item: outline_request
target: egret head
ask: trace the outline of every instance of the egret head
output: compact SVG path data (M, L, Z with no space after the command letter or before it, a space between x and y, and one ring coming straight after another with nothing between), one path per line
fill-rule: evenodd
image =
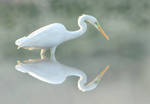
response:
M96 18L92 16L88 15L82 15L85 17L85 21L89 22L91 24L95 26L93 27L96 27L107 40L111 40L109 38L104 31Z

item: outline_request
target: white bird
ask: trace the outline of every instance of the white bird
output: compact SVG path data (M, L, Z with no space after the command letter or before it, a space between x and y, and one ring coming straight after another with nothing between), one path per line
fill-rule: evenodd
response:
M88 15L81 15L78 20L78 24L80 28L79 30L75 31L68 31L63 24L58 23L54 23L43 27L31 33L29 36L20 38L21 39L16 40L15 44L18 45L18 48L22 47L26 49L32 50L33 49L41 49L41 57L42 59L46 57L44 55L46 51L46 50L50 48L52 50L51 53L51 57L55 58L55 51L57 46L62 43L68 40L74 39L79 37L85 33L87 29L87 25L86 22L88 22L95 26L108 41L109 39L109 38L105 33L95 17Z
M71 76L75 76L79 77L78 84L78 86L79 90L83 91L83 92L92 90L96 88L104 74L108 69L109 67L109 65L107 66L106 67L94 80L87 84L87 77L85 73L78 69L74 68L61 64L55 60L44 59L40 60L31 60L23 62L18 62L18 65L16 65L15 69L24 73L27 73L32 76L42 81L46 82L50 84L60 84L64 82L67 77Z

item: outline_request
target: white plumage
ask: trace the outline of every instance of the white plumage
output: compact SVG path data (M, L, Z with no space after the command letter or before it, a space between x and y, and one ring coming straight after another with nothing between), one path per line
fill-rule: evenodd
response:
M21 38L16 41L16 45L21 46L19 47L30 48L42 49L53 48L53 47L58 45L64 41L65 41L65 36L67 34L68 34L68 32L62 24L61 24L56 23L49 25L41 28L35 31L28 36L26 37ZM62 35L62 30L63 32L64 35Z
M17 40L16 40L15 44L19 46L17 47L22 47L26 49L41 49L41 57L42 59L45 58L44 54L47 48L48 49L52 49L51 56L51 57L55 58L55 50L57 46L63 42L76 38L82 35L86 32L87 28L86 21L90 23L96 27L108 41L109 39L109 38L105 33L99 24L96 18L92 16L88 15L81 15L78 20L78 24L80 28L79 30L75 31L68 31L64 26L64 25L57 23L51 24L47 26L45 26L31 33L29 36L21 38Z
M80 78L78 81L78 86L79 90L83 91L83 92L92 90L96 88L104 74L108 69L109 68L109 64L94 80L87 84L87 77L85 73L78 69L64 65L55 60L43 59L41 60L31 60L21 63L19 62L17 66L16 64L16 70L23 72L23 73L27 73L36 78L42 81L46 82L50 84L59 84L63 83L68 76L76 76Z

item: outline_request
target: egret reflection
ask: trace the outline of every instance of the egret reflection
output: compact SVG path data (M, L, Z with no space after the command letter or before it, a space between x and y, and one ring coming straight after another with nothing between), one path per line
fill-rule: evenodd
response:
M108 69L109 68L109 64L99 75L97 75L95 79L88 83L87 82L87 78L86 74L82 71L78 69L65 65L62 64L57 61L58 60L47 59L31 60L30 58L30 60L22 62L17 62L19 63L15 66L16 70L21 71L19 72L27 73L32 76L42 81L46 82L50 84L60 84L64 82L67 77L71 76L75 76L79 77L78 84L78 86L79 90L83 91L83 92L92 90L96 88L104 74Z

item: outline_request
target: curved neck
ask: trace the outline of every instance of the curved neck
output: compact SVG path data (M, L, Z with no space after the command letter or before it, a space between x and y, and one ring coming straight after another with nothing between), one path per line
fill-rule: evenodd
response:
M81 77L80 78L78 81L78 86L79 90L83 91L83 92L92 90L96 88L98 84L99 83L95 83L95 80L91 81L90 83L86 84L87 82L87 77L85 73L77 69L75 69L71 68L73 69L70 74L71 77L72 75L75 76Z
M76 31L72 31L67 40L69 40L74 39L79 37L85 33L87 29L87 24L85 22L86 18L82 17L79 17L78 22L78 26L79 24L80 29Z
M92 90L96 88L98 84L96 83L94 82L96 81L92 81L87 84L86 85L87 81L87 78L85 74L79 77L81 78L78 80L78 87L82 92L83 90L83 92Z
M84 17L79 17L78 22L78 26L79 24L80 29L74 32L77 36L77 33L80 37L82 35L86 32L87 28L87 25L85 21L87 19Z

